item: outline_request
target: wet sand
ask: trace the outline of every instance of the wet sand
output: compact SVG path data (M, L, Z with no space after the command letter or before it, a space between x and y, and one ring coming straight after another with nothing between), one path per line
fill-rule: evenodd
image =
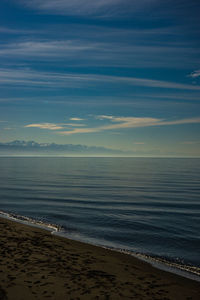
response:
M37 228L25 225L12 221L0 217L0 300L30 300L35 299L39 300L46 299L60 300L77 299L140 299L167 300L171 299L178 300L183 300L200 299L200 283L163 271L157 269L146 263L128 255L52 235L50 232Z

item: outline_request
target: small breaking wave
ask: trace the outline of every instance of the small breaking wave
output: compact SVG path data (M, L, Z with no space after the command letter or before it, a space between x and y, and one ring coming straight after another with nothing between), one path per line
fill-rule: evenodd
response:
M195 266L186 264L183 263L185 262L174 261L169 259L163 258L165 257L160 257L148 255L146 254L136 253L137 257L142 257L140 258L148 261L152 261L153 264L160 264L168 266L170 268L172 268L180 270L184 272L191 273L191 274L199 276L199 282L200 280L200 267Z
M35 219L25 216L20 215L13 213L8 212L0 211L0 216L5 218L29 225L31 225L39 227L44 229L49 230L53 233L54 232L58 232L62 230L62 226L55 224L50 223Z

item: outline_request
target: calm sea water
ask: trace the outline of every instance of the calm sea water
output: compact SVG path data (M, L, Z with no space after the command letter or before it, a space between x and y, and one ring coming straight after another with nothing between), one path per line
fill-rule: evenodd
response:
M20 157L0 157L0 210L9 213L13 213L62 226L61 233L71 238L87 242L126 250L136 253L141 253L183 265L195 266L194 270L199 270L200 264L200 159L128 158L106 158Z

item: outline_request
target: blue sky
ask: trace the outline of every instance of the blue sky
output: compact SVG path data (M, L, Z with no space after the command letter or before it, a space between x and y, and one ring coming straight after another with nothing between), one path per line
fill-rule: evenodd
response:
M89 146L100 146L127 151L131 151L135 156L200 156L200 22L199 18L200 8L200 1L170 0L73 0L1 0L0 9L0 142L8 142L14 140L34 140L39 143L54 142L60 144L83 144Z

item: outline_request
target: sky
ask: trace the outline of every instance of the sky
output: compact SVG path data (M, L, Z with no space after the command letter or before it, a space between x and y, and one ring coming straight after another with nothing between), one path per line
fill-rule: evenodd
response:
M0 5L0 143L6 143L15 140L34 141L38 143L79 144L120 150L136 156L151 156L200 157L200 4L199 0L81 0L1 0Z

